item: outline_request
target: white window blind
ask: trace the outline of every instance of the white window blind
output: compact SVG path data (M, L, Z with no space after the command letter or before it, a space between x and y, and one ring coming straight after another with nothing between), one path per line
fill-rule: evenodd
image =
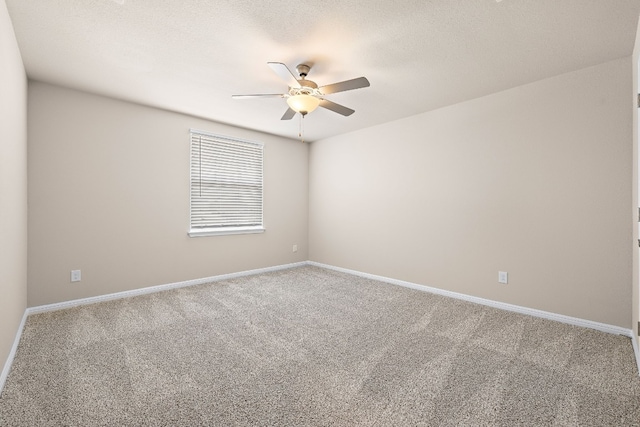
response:
M263 232L263 145L259 143L233 139L199 131L191 130L190 201L190 236Z

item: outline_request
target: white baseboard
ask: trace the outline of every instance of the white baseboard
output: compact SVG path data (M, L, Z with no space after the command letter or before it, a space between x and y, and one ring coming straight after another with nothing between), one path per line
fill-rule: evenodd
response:
M549 312L481 298L459 293L431 287L400 280L375 275L339 267L309 261L307 265L312 265L379 281L423 291L483 305L527 315L556 321L567 324L593 329L604 332L609 333L627 336L633 339L633 330L625 328Z
M149 287L133 290L86 298L26 308L11 350L6 361L0 377L0 395L10 371L21 336L28 316L32 314L54 311L101 302L125 298L185 287L225 280L246 276L259 274L298 267L307 265L306 261L233 273L209 277Z
M253 275L311 265L405 287L458 299L519 313L547 319L609 333L627 336L631 338L639 372L640 374L640 353L637 340L633 335L633 331L629 329L529 308L485 299L404 281L310 261L300 262L251 270L155 286L133 290L45 305L30 307L26 309L7 360L0 376L0 394L1 394L12 364L24 327L27 317L32 314L54 311L69 308L163 291Z
M640 350L638 344L638 337L632 337L631 339L633 347L637 365L638 371L640 377Z
M634 336L634 330L621 327L559 314L544 311L500 302L477 297L418 284L357 271L311 261L306 264L346 273L387 283L401 286L462 300L531 316L555 321L576 326L597 330L602 332L626 336L631 339L639 376L640 376L640 350L638 346L638 338Z
M301 262L238 272L203 278L184 281L120 292L92 297L73 300L27 308L27 314L33 314L53 311L102 302L164 291L214 282L246 276L259 274L298 267L307 265L306 261Z
M0 375L0 396L4 388L5 383L7 379L18 347L24 327L28 315L26 311L25 311L18 329L16 333L12 347L8 356L1 374Z

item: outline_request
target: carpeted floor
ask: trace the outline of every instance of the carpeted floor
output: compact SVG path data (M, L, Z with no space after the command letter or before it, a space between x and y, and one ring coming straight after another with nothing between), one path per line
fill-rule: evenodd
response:
M292 269L30 316L0 401L0 426L494 426L640 426L640 384L630 339L460 301L311 266Z

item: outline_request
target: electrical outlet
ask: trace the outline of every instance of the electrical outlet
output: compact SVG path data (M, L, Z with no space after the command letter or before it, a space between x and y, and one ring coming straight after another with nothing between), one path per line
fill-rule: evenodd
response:
M292 252L295 252L293 253L297 252L298 248L297 245L294 244L292 248Z
M72 270L71 273L71 282L77 282L81 281L81 270Z
M498 282L504 284L508 284L508 274L507 272L499 271L498 276Z

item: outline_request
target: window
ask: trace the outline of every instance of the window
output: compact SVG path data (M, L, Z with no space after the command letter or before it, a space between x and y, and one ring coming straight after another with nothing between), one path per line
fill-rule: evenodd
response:
M190 200L190 229L189 233L190 237L224 234L259 233L264 232L263 221L263 145L259 143L229 138L191 129Z

